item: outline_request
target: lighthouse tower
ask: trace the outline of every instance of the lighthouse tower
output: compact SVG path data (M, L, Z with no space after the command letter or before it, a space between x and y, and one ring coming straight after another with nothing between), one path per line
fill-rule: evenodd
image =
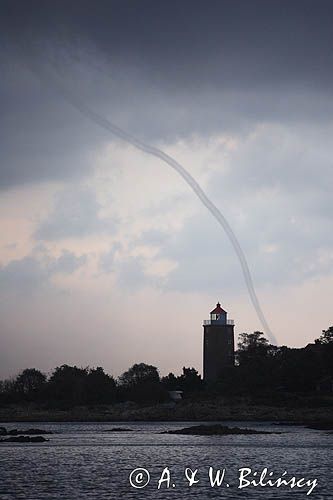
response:
M220 303L217 303L216 308L210 312L210 319L203 322L204 333L203 350L203 376L205 381L210 382L216 381L219 377L224 368L234 366L234 321L227 319L227 312L221 307Z

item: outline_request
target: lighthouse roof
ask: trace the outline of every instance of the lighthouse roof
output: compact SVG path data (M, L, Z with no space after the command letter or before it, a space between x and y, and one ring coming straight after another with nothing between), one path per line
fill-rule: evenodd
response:
M212 314L217 314L226 313L226 312L221 306L219 302L215 305L217 306L209 313Z

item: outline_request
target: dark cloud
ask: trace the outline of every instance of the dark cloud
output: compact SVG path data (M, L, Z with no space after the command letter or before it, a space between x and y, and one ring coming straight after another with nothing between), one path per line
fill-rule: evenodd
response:
M332 42L332 32L331 28L333 11L332 3L328 0L296 0L292 2L285 0L254 0L247 2L240 0L211 0L207 2L192 0L184 0L180 2L157 2L153 0L143 0L139 2L112 0L101 0L93 5L89 0L71 1L58 0L56 4L37 0L22 2L12 1L3 2L4 34L15 36L26 41L31 39L35 42L47 39L84 46L89 42L111 59L125 58L134 66L148 68L156 78L168 76L168 85L177 84L185 80L195 87L198 80L210 84L211 80L217 77L230 84L244 87L251 81L274 82L282 76L286 79L308 80L328 85L327 76L332 76L332 54L329 47Z
M77 113L48 86L40 81L36 75L29 71L28 67L6 58L1 64L3 76L0 83L1 95L1 118L0 157L1 161L0 176L0 188L7 188L17 184L23 184L33 182L54 181L82 177L86 175L91 169L91 154L105 139L105 135L99 131L87 121L78 119Z
M2 39L3 45L1 91L1 159L0 186L7 187L28 182L77 178L88 174L92 167L90 154L111 137L73 109L56 89L59 81L88 105L127 131L147 141L166 143L192 134L209 135L225 131L240 134L248 133L253 124L264 121L287 122L330 122L333 112L332 3L328 1L240 1L236 0L203 2L199 1L165 2L147 1L100 1L94 4L87 0L50 3L41 1L20 2L2 1Z

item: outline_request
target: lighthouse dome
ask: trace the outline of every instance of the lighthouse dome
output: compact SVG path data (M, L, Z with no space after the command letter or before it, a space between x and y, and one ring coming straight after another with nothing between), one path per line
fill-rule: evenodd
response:
M226 311L222 308L220 303L219 302L215 305L217 306L209 313L212 314L226 314Z

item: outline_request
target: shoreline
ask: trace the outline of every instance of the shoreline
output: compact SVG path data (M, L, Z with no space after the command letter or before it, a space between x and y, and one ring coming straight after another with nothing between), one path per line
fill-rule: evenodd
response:
M266 421L288 423L298 425L314 423L323 423L333 421L333 408L303 408L277 407L265 405L206 405L191 403L179 403L173 407L164 405L144 406L123 403L115 405L105 405L93 407L82 406L65 409L47 409L32 405L13 405L0 408L0 423L31 422L138 422L159 422L176 421L183 422L187 421L196 422L231 421Z

